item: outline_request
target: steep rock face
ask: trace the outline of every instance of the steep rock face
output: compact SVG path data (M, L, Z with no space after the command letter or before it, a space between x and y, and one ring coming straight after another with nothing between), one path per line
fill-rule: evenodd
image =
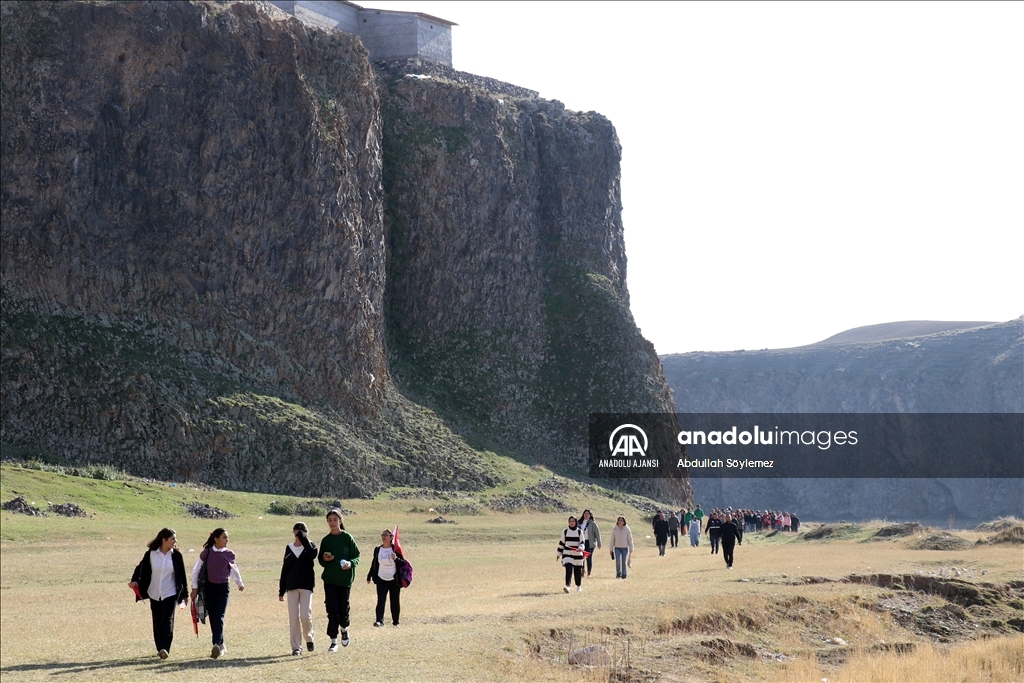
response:
M678 411L696 413L960 413L1024 413L1024 320L1016 320L969 329L873 342L820 344L789 349L749 352L671 354L662 359ZM811 479L803 480L707 479L693 481L699 498L727 505L792 508L816 518L899 516L910 518L975 519L1024 513L1024 482L1013 480L964 479L846 480Z
M261 3L11 3L2 5L2 294L0 312L4 452L75 462L99 461L149 476L198 480L222 486L312 494L367 495L393 483L473 489L495 482L469 444L578 471L583 469L589 410L666 410L670 397L652 346L641 337L629 314L618 190L618 145L612 125L600 115L568 113L556 103L499 97L464 85L375 75L357 38L308 28ZM688 501L686 481L637 487Z
M388 72L381 77L384 118L384 169L389 253L388 312L393 369L416 394L456 424L467 438L512 449L525 457L583 471L588 412L671 412L669 395L653 346L641 337L629 311L619 194L619 144L612 124L599 114L570 112L556 102L500 96L448 82ZM690 494L684 481L639 485L684 501Z
M2 245L3 311L3 441L27 452L71 461L100 460L143 474L246 488L363 495L392 482L477 487L489 479L475 467L471 450L431 415L401 397L390 382L384 339L384 271L379 103L373 74L359 40L345 34L307 31L300 22L271 20L258 5L159 3L5 3L3 8Z

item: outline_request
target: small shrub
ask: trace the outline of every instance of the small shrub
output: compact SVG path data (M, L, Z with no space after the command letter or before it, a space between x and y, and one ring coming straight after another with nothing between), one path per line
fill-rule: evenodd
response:
M294 507L282 502L272 501L267 510L269 514L285 516L290 516L296 514Z

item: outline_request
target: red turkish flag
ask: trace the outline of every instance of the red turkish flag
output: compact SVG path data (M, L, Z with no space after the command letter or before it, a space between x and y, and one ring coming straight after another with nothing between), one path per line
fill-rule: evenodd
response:
M392 544L393 548L397 554L404 556L400 543L399 538L399 529L397 524L393 532L393 537Z

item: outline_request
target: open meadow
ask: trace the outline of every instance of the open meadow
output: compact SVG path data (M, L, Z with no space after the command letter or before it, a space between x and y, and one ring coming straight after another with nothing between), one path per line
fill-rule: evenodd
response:
M321 587L318 580L313 613L318 649L297 657L290 655L286 606L276 598L281 559L293 522L303 519L317 542L328 531L323 517L270 514L303 499L197 488L131 479L111 481L2 465L2 501L21 495L38 508L71 501L86 510L88 517L31 516L3 511L0 541L0 672L4 681L335 681L661 681L1024 681L1024 547L1019 543L975 543L995 536L996 529L928 538L939 531L910 528L879 537L883 524L808 526L798 534L748 534L736 553L736 567L727 572L721 555L711 555L706 541L694 549L685 541L659 558L645 513L599 489L567 482L550 496L576 511L591 507L607 540L615 516L626 515L638 543L628 580L617 580L606 548L595 555L594 572L580 593L565 594L555 550L566 512L496 512L486 503L552 477L548 473L524 466L510 487L456 500L421 491L395 492L370 500L344 500L346 526L361 546L363 564L352 593L352 643L336 653L328 653ZM247 590L232 590L226 621L226 656L209 659L210 628L201 625L197 639L187 612L179 612L170 659L155 657L148 605L136 603L126 584L147 543L163 525L174 528L189 569L208 533L217 526L228 528ZM403 593L401 627L372 628L375 593L364 581L381 529L397 525L416 578ZM591 644L605 647L609 657L598 667L569 665L569 654ZM202 502L237 515L224 521L192 518L182 504ZM433 508L458 523L432 525Z

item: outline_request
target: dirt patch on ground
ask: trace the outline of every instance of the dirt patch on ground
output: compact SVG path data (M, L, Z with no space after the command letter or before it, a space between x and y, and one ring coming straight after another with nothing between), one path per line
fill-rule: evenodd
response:
M1024 544L1024 525L1017 525L1000 531L987 538L977 541L977 544Z
M70 503L56 504L58 505L50 504L48 508L48 512L58 515L68 517L84 517L88 516L85 510L76 504L68 502Z
M963 550L974 546L971 542L961 537L948 532L939 532L914 541L909 545L912 549L935 550Z
M42 510L32 505L22 496L17 497L2 504L2 509L6 511L33 516L43 516L44 514Z
M1012 528L1016 526L1020 526L1024 525L1024 521L1011 516L1009 517L1004 517L978 525L974 530L981 532L1001 532Z
M860 534L864 531L864 527L860 525L847 523L838 523L836 524L828 524L820 526L800 535L800 538L804 540L836 540L854 537Z
M881 528L874 534L873 539L880 539L897 538L915 535L922 533L925 529L919 522L911 522L909 523L889 525Z

